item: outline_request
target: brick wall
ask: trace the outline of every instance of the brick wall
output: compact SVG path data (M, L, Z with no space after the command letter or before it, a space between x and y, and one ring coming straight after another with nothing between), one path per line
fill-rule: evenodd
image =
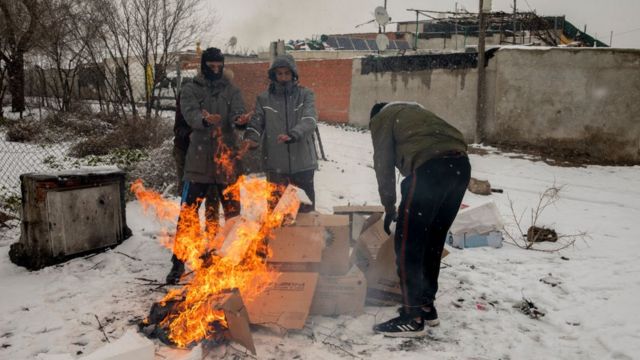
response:
M316 98L316 106L319 113L319 120L331 123L347 123L349 119L349 112L351 85L352 59L341 59L339 60L313 60L297 61L300 83L314 91ZM241 89L247 108L253 109L255 105L255 99L258 94L266 90L269 83L267 76L269 62L261 63L240 63L226 64L225 67L234 71L233 83Z
M261 63L245 63L225 64L225 69L231 69L234 73L233 83L240 88L247 109L254 109L257 95L266 90L269 84L267 73L269 67L268 63L265 62Z

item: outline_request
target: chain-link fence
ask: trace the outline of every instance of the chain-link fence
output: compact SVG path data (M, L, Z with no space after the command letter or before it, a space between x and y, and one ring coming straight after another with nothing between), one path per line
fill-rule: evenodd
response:
M0 136L0 203L5 211L18 215L21 196L20 191L20 175L25 173L42 172L48 172L62 169L69 148L69 144L51 144L41 145L8 141L3 131Z

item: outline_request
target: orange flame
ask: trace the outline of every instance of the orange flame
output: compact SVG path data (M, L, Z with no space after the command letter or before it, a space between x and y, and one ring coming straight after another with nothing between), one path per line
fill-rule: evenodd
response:
M196 209L184 208L180 215L180 224L174 242L173 251L177 257L184 260L193 271L193 275L188 283L182 288L171 291L162 300L163 304L172 301L176 302L170 314L161 322L162 326L169 329L169 338L179 347L186 347L212 335L214 330L211 325L216 320L226 326L223 311L215 309L216 295L226 290L235 288L239 290L245 304L250 304L271 283L276 280L279 274L270 270L265 261L271 255L263 242L270 237L273 229L280 226L288 214L295 214L300 201L289 201L277 211L269 211L267 204L280 189L263 179L242 177L227 189L227 193L234 196L242 197L243 216L227 221L214 239L202 232ZM163 220L175 220L177 210L174 202L163 199L159 194L145 189L141 181L137 180L130 188L145 209L154 207L156 216Z
M217 127L212 131L214 132L213 137L216 141L217 145L213 161L216 165L216 171L224 176L226 183L235 182L236 160L236 152L224 142L224 136L221 127Z

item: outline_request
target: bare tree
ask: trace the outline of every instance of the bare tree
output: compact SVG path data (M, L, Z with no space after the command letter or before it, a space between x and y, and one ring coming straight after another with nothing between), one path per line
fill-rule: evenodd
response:
M33 38L39 23L40 9L38 0L0 0L0 57L6 64L8 77L9 87L12 97L12 112L21 112L25 110L25 106L24 87L25 83L24 60L25 53L30 50L33 45Z
M81 14L84 9L81 2L74 0L43 0L42 5L43 14L40 23L42 35L37 39L37 46L35 50L44 55L43 65L48 69L44 74L44 81L56 101L58 110L70 111L72 97L77 85L77 77L83 63L87 62L86 42L84 40L93 29L93 25L82 21Z
M4 116L3 115L4 96L5 96L7 88L6 81L7 68L6 63L4 60L0 59L0 117Z
M163 78L168 66L177 60L177 52L194 43L197 38L204 35L204 31L209 28L213 21L212 17L201 19L197 18L203 0L96 0L89 3L84 13L85 20L98 28L96 36L85 41L90 61L96 67L100 66L105 74L104 81L112 101L119 104L119 110L123 115L127 109L136 116L138 112L136 106L138 96L135 85L135 75L144 74L144 95L147 115L151 114L153 98L156 86Z
M135 30L133 34L133 49L136 59L141 65L145 74L145 102L147 115L151 114L157 84L161 82L169 66L177 61L177 52L194 43L199 37L204 35L205 31L210 30L215 18L212 14L207 17L198 17L203 0L131 0L132 13Z

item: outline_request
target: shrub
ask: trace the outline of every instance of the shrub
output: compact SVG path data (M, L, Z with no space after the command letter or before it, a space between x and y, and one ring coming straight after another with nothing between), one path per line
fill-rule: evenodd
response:
M6 140L14 142L32 142L36 140L38 135L41 131L41 125L38 121L34 121L31 119L24 118L26 119L14 121L8 121L7 124L8 129L6 135Z
M72 155L78 157L84 157L90 155L95 155L99 156L108 154L113 151L120 149L130 150L137 149L151 149L159 146L166 140L172 137L172 130L168 123L163 118L135 118L131 117L117 121L114 125L103 122L101 122L105 127L100 135L90 134L83 140L74 145L71 150Z
M135 164L128 174L129 181L133 181L137 179L142 179L146 187L159 191L164 191L170 185L177 183L175 163L173 157L173 141L167 140L160 146L150 151L147 158Z

